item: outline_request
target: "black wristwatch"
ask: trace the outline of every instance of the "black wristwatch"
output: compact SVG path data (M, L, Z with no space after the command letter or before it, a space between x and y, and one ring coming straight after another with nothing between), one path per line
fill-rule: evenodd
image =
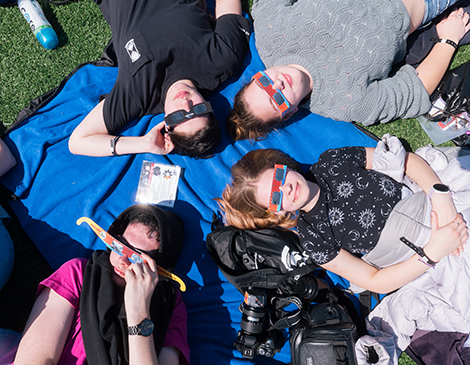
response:
M431 199L434 193L441 194L449 194L450 192L450 191L449 187L443 184L439 183L438 184L434 184L433 186L428 193L429 198Z
M152 321L149 319L144 319L142 322L135 326L132 326L128 327L128 334L131 335L141 335L146 337L151 335L152 334L154 329L154 325Z

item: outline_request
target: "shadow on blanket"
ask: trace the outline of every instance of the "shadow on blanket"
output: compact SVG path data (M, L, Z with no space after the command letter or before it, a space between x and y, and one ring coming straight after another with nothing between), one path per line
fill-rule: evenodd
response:
M214 197L220 196L230 176L230 167L249 150L264 148L279 148L297 159L305 169L326 149L352 145L375 146L376 142L351 124L326 119L305 111L298 113L292 123L261 142L240 141L235 143L228 137L223 126L223 139L214 157L207 159L193 159L172 154L165 156L147 154L128 156L98 158L72 155L68 149L68 137L88 112L97 104L100 95L110 91L117 75L117 69L89 64L77 69L49 102L12 129L5 139L19 163L14 169L0 180L3 184L20 198L10 204L26 232L53 269L57 269L64 262L74 257L88 257L92 251L105 247L88 227L75 225L76 220L83 216L89 217L106 229L119 213L134 203L143 160L181 166L183 172L179 182L177 200L173 209L185 222L185 245L175 273L184 280L188 288L183 295L188 311L188 328L192 364L251 364L255 362L242 358L232 345L238 331L241 316L238 307L243 298L233 286L226 281L206 252L205 237L209 232L212 213L218 209ZM263 66L256 52L252 35L251 54L246 58L244 70L238 79L229 82L210 98L217 117L223 125L235 93ZM163 120L163 115L146 116L123 131L122 135L142 135L156 124ZM282 351L272 360L257 359L257 364L290 362L289 346L285 345Z

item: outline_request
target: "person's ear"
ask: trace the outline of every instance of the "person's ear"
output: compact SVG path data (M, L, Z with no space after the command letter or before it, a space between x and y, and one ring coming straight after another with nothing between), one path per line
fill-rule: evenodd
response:
M167 133L166 132L164 139L164 148L165 154L167 154L171 152L174 148L174 145L169 134Z
M295 108L291 110L289 109L287 113L284 115L282 120L285 121L286 121L292 117L298 110L298 109L297 105Z

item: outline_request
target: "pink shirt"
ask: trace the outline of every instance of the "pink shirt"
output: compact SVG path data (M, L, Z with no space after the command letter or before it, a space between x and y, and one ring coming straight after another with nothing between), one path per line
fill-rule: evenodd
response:
M40 283L38 288L37 295L47 286L68 301L75 310L73 320L59 364L64 365L78 365L87 364L85 350L82 337L79 306L80 300L80 294L82 289L84 270L88 260L81 258L77 258L69 261L64 264L49 277ZM189 346L187 340L187 313L181 294L178 290L173 313L169 325L163 347L177 347L180 351L180 365L185 365L189 364Z

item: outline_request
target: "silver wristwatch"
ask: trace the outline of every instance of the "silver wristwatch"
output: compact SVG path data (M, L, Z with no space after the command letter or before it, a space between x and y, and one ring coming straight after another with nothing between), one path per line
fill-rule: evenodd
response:
M154 329L154 325L152 321L149 319L145 319L137 325L128 327L128 334L131 335L141 335L146 337L151 335L152 334Z

